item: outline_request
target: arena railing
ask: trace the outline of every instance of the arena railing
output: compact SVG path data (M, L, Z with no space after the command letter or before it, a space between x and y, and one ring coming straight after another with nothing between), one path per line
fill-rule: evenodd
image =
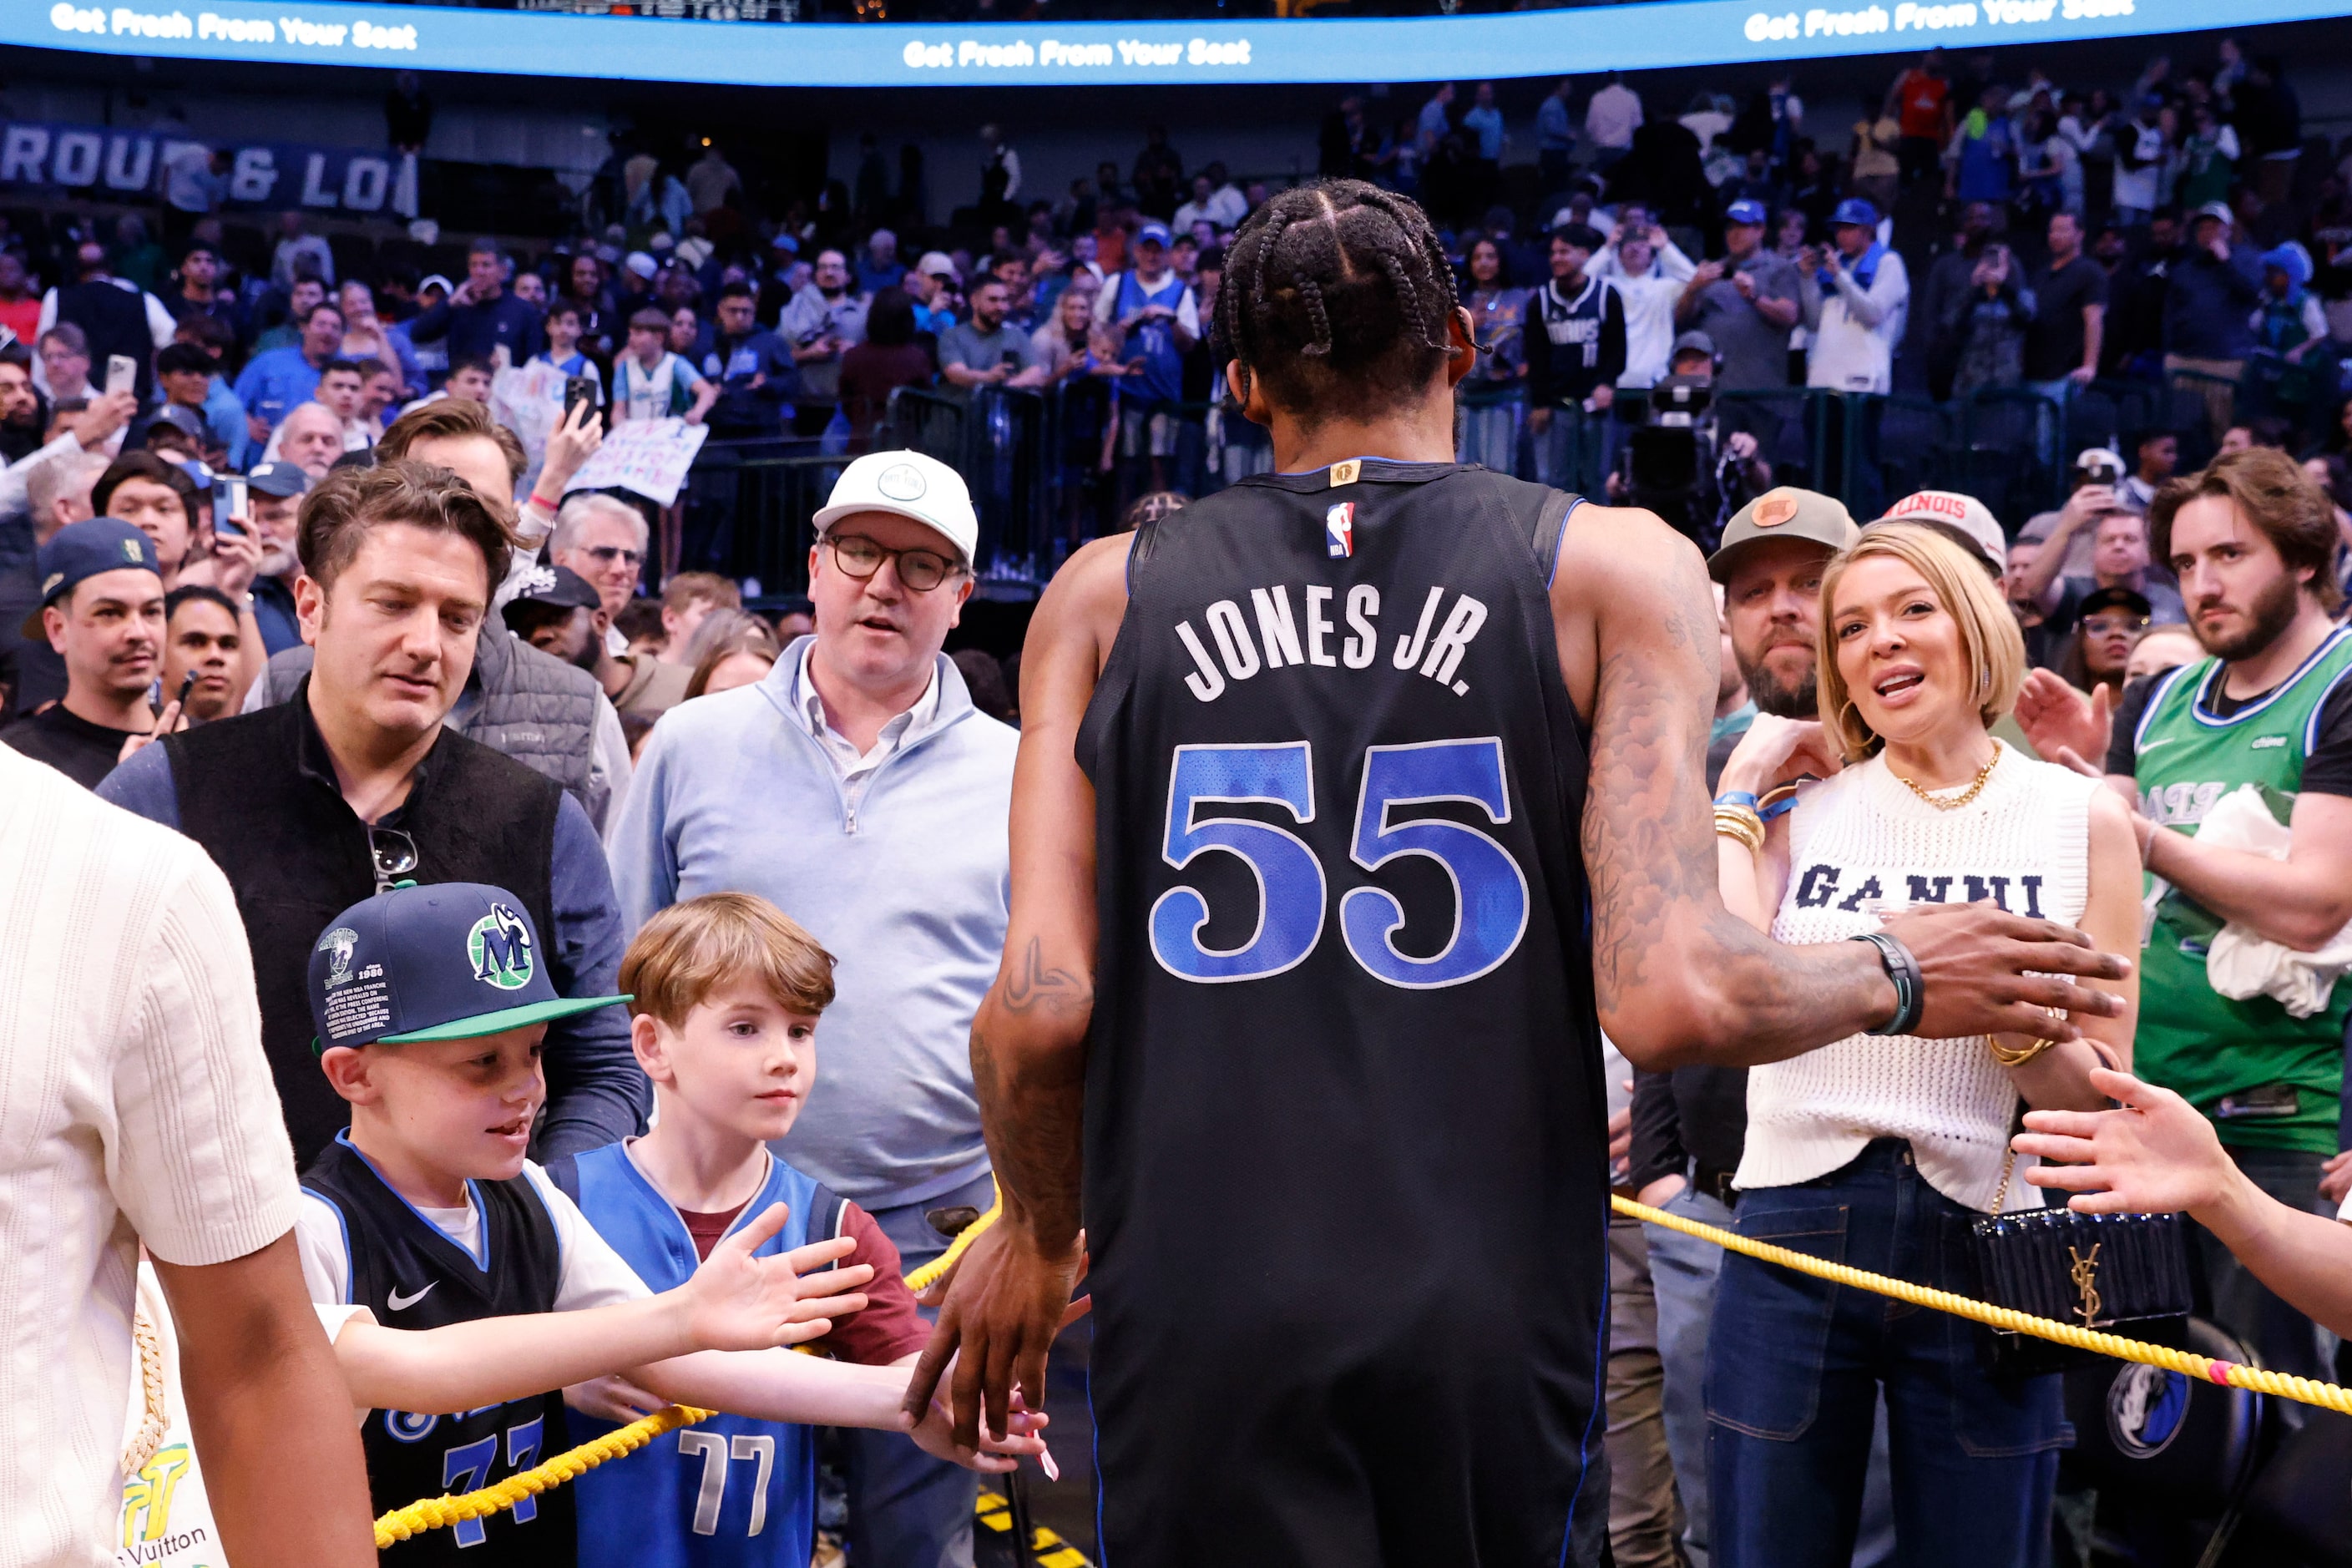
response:
M688 562L757 579L765 592L798 592L804 586L809 523L842 465L866 447L919 449L956 468L970 484L982 531L978 566L983 593L1014 597L1034 592L1079 543L1116 529L1121 510L1154 482L1149 451L1129 456L1112 421L1108 384L1082 377L1039 391L907 386L897 391L869 440L855 445L791 441L710 444L689 480ZM2135 436L2157 428L2179 437L2183 472L2208 460L2215 446L2206 384L2185 374L2169 381L2095 380L2061 403L2023 388L1983 389L1945 402L1808 388L1720 392L1715 403L1720 430L1754 433L1778 482L1832 493L1865 521L1917 489L1953 489L1982 499L2012 533L2033 514L2062 506L2081 449L2111 446L2130 462ZM1524 386L1470 384L1460 395L1456 448L1465 459L1602 499L1607 494L1608 416L1555 408L1549 433L1531 431ZM1198 498L1272 464L1265 433L1210 403L1169 405L1172 449L1158 465L1167 486ZM2259 410L2267 393L2249 376L2240 405Z

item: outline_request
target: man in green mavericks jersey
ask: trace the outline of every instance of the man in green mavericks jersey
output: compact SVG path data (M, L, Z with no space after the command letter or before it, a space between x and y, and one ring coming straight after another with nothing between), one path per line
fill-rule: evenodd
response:
M2135 1073L2179 1093L2210 1118L2233 1159L2265 1193L2304 1210L2319 1201L2323 1163L2339 1148L2339 1103L2352 983L2338 982L2326 1008L2301 1019L2267 996L2232 1002L2208 984L2206 945L2226 921L2295 951L2315 951L2352 920L2352 633L2332 618L2343 597L2332 570L2337 535L2326 498L2283 452L2259 448L2231 454L2160 492L2149 514L2153 553L2176 572L2195 637L2210 657L2133 684L2118 703L2106 738L2104 710L2040 675L2018 711L2046 757L2055 742L2089 757L2105 739L2108 781L2134 798L2156 911L2145 944ZM2261 1286L2216 1244L2201 1247L2216 1319L2254 1345L2269 1367L2311 1376L2326 1374L2313 1325ZM2283 861L2200 843L2198 827L2217 800L2251 783L2292 830L2291 854Z

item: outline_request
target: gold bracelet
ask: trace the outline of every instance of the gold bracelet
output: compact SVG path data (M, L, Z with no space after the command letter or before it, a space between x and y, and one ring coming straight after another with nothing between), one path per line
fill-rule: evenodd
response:
M1997 1063L2006 1068L2015 1068L2030 1063L2058 1042L2047 1038L2037 1038L2030 1045L2021 1047L2005 1047L1996 1037L1988 1037L1990 1052Z
M1734 839L1747 846L1751 852L1761 852L1765 840L1765 830L1761 818L1753 808L1741 805L1717 805L1714 812L1715 830L1717 836Z

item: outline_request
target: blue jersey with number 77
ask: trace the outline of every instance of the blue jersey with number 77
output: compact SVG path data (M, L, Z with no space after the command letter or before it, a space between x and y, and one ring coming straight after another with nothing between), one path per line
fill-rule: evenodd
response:
M659 1437L634 1454L586 1472L575 1483L580 1568L804 1568L812 1556L814 1500L813 1429L803 1426L721 1415ZM686 1283L699 1264L694 1242L677 1209L654 1188L617 1142L549 1165L549 1174L575 1200L589 1221L654 1292ZM772 1157L767 1182L730 1226L730 1234L782 1201L791 1213L781 1233L758 1247L756 1256L772 1256L833 1235L843 1205L812 1178ZM584 1443L614 1429L612 1425L566 1409L572 1442Z

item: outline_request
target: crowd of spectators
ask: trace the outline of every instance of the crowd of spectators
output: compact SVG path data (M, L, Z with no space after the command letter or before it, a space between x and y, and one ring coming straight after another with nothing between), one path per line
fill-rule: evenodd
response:
M2294 447L2335 451L2352 311L2352 181L2301 133L2300 109L2278 62L2222 41L2194 68L2156 58L2127 88L2061 83L2010 57L1920 58L1853 126L1821 127L1784 78L1742 101L1707 91L1671 117L1620 76L1558 84L1516 123L1487 82L1340 101L1320 127L1318 172L1372 180L1433 212L1486 347L1465 400L1461 456L1524 475L1628 491L1633 443L1660 381L1695 378L1726 393L2036 393L2062 405L2095 380L2187 390L2210 416L2198 460L2240 415L2285 420ZM1030 439L1052 473L1043 568L1143 492L1217 489L1270 462L1263 434L1224 408L1208 337L1231 234L1269 186L1187 157L1163 127L1058 192L1034 189L1010 137L982 126L966 185L863 137L855 174L803 197L745 176L713 141L670 159L641 148L616 151L590 209L613 219L520 257L493 240L473 246L460 277L392 264L339 278L333 247L287 213L263 266L233 267L213 216L161 246L140 218L82 226L64 244L0 234L0 321L28 352L26 391L0 421L0 456L25 458L81 416L115 353L133 361L131 445L156 441L221 470L286 458L314 474L424 398L473 396L519 434L533 477L572 380L589 379L614 417L706 423L719 443L784 442L849 456L869 445L901 388L982 413L961 454ZM664 540L665 568L720 565L730 529L724 502ZM1719 405L1709 457L1746 430L1789 480L1809 476L1749 401ZM1702 462L1701 535L1769 479Z
M904 388L973 412L1047 406L1072 506L1053 522L1068 542L1272 466L1265 433L1221 406L1212 333L1226 244L1267 189L1187 162L1163 129L1050 202L1024 189L1018 150L992 126L980 136L971 203L943 226L913 223L874 145L856 183L764 217L718 146L675 174L627 165L624 220L522 257L492 238L470 246L462 277L337 277L332 248L288 214L266 268L235 269L207 222L162 248L135 222L0 254L0 741L204 843L237 893L262 989L264 1041L304 1155L331 1138L341 1115L309 1058L299 962L334 910L417 871L514 887L545 932L561 989L610 992L627 931L698 892L751 889L810 921L841 954L835 1010L863 1040L793 1152L918 1262L989 1194L965 1035L1001 948L1017 660L946 648L988 547L961 477L929 457L868 452ZM2207 68L2153 63L2127 94L1976 79L1933 54L1905 71L1843 153L1823 150L1788 86L1658 121L1631 82L1559 83L1535 117L1533 196L1491 85L1443 86L1387 130L1350 97L1323 127L1322 172L1370 180L1437 213L1483 352L1458 400L1463 459L1574 483L1573 434L1597 424L1606 484L1644 504L1643 414L1673 391L2030 391L2062 405L2097 382L2178 383L2197 414L2075 453L2063 505L2008 518L1967 495L1918 494L1888 513L1949 529L2000 582L2039 675L2017 743L2109 731L2135 679L2200 657L2180 582L2149 543L2158 493L2207 452L2282 448L2332 506L2339 545L2309 597L2332 616L2352 574L2352 421L2338 368L2352 338L2352 178L2307 159L2281 71L2223 43ZM671 552L643 498L573 485L615 424L662 419L840 459L805 599L747 598L692 531ZM583 1150L639 1130L648 1099L615 1014L589 1014L550 1031L545 1152ZM852 1532L893 1542L875 1561L911 1561L971 1528L969 1478L878 1436L851 1457ZM1725 414L1703 421L1695 535L1772 489L1771 444ZM1756 716L1756 673L1732 659L1718 698L1720 743ZM2352 708L2331 700L2324 727L2337 766Z

